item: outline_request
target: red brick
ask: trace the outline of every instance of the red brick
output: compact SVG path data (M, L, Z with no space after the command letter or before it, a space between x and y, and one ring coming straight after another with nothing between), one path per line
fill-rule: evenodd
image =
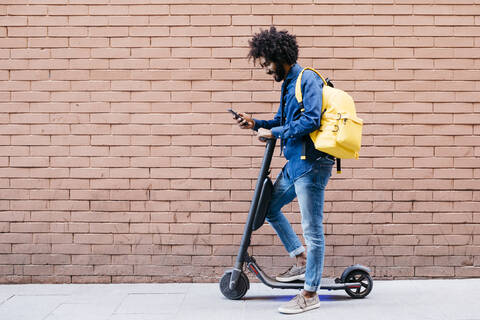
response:
M373 7L373 13L377 14L396 15L400 15L411 14L415 11L415 6L409 5L400 5L378 4L374 4ZM429 12L421 12L420 10L419 14L426 14Z
M155 26L155 25L166 26L188 26L190 22L188 16L151 16L149 24Z
M104 26L108 24L108 18L105 16L72 16L68 18L69 25L78 26Z
M36 254L32 255L32 263L35 264L45 264L49 265L66 264L71 264L71 260L70 256L66 255L48 254Z
M49 166L49 159L45 157L31 157L27 158L21 157L10 157L10 166L13 167L45 167Z
M74 243L96 244L106 244L113 243L113 236L111 235L98 234L100 235L92 234L77 234L75 235L74 236Z
M451 25L455 26L464 25L474 25L474 17L472 16L435 16L435 25Z
M185 26L171 26L170 29L170 34L172 37L185 36L209 36L210 34L210 27L201 27L195 26L197 27ZM218 32L213 34L220 36Z
M128 28L128 35L136 37L137 36L168 36L168 27L144 27L146 26L139 27L133 27L133 26Z
M203 15L210 14L211 12L211 6L209 5L188 5L177 4L173 5L170 5L170 13L174 15L181 15L179 14L188 15L192 15L190 14L199 15Z
M58 15L62 16L69 15L75 16L73 15L85 15L89 14L89 6L76 5L74 6L49 6L48 9L48 15L52 15L53 16Z
M11 37L46 37L47 35L47 27L8 27L8 36Z
M149 23L149 17L145 16L111 16L109 17L108 18L108 24L114 26L137 26L148 25Z
M70 265L69 265L59 265L54 267L55 273L55 274L62 275L88 275L93 273L93 266Z
M409 256L413 255L414 250L414 246L377 246L375 248L375 253L376 255L389 256Z
M23 26L27 25L27 17L25 16L8 16L4 15L4 16L2 19L2 25L7 26ZM28 8L26 7L24 6L24 8Z
M112 8L111 6L97 5L98 6L94 6L88 7L88 14L91 15L110 15L108 14L117 15L123 15L128 14L129 8L128 6L117 6L113 7L115 8L114 12L112 12Z
M232 21L231 17L226 15L224 16L216 15L218 16L208 16L204 15L206 16L191 16L190 18L190 22L192 26L197 26L197 25L201 26L203 25L214 26L225 25L229 25L233 22Z
M152 235L150 234L115 234L114 237L114 243L122 245L123 244L151 244L152 242Z
M371 234L372 232L372 225L366 224L352 224L354 225L346 224L337 224L333 225L333 232L336 234L351 234L355 235L360 234Z
M167 14L170 12L169 7L168 5L134 5L132 6L128 6L128 13L131 15L162 15Z
M26 275L52 275L54 266L50 265L27 265L23 267L23 274Z
M431 266L433 267L415 267L415 276L422 277L422 276L435 277L444 277L453 276L454 274L454 269L455 268L451 267Z
M466 267L455 267L455 276L458 277L467 277L469 278L474 277L478 277L480 268L479 268L476 266L468 266Z
M72 264L81 265L103 264L107 264L113 262L110 260L112 260L110 256L104 255L75 255L73 256L72 257Z

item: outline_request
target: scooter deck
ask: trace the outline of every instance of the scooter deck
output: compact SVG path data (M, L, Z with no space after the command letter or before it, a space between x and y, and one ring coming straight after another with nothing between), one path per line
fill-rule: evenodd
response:
M304 285L304 281L281 282L273 279L264 273L261 269L255 262L251 260L247 265L250 270L256 275L258 279L268 286L273 288L290 289L303 289ZM336 284L335 279L329 278L324 278L321 280L320 289L329 290L340 290L348 288L357 288L362 285L360 283L353 282L345 283L341 282Z
M348 283L348 285L345 283L336 283L334 278L322 278L320 286L320 289L335 290L339 290L344 289L347 287L355 287L361 283ZM294 284L303 288L304 284L304 281L296 280L298 281L294 281L288 282ZM277 282L279 281L277 281L270 278L273 281ZM283 282L279 282L280 283L285 283Z

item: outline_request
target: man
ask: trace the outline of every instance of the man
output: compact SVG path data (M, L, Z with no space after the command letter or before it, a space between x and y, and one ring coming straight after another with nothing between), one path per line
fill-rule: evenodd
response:
M273 194L266 220L275 230L290 256L296 258L296 264L284 273L275 278L279 281L287 282L300 279L305 280L304 289L295 298L279 307L281 313L298 313L318 308L320 304L319 298L316 292L320 285L323 268L324 256L323 208L324 200L324 191L330 177L335 158L316 149L308 135L320 127L323 83L316 74L308 70L304 72L301 83L304 111L298 104L295 97L295 82L302 69L296 62L298 57L298 47L295 36L285 31L277 31L275 27L256 33L249 42L250 48L248 59L254 58L254 65L258 60L261 66L266 69L267 74L272 75L277 82L283 81L281 101L278 111L273 120L269 121L254 119L244 113L239 114L243 117L237 121L242 129L255 129L260 140L273 137L281 139L281 150L288 161L275 181ZM280 209L285 205L291 202L297 196L301 212L303 233L307 248L307 252ZM303 160L302 155L307 156Z

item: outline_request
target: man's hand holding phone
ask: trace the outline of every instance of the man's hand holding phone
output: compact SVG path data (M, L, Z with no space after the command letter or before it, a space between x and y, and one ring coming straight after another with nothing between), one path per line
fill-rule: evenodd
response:
M237 122L242 129L253 129L255 124L254 120L248 115L245 113L239 113L240 117L241 118L237 119Z
M229 112L231 112L238 124L241 129L253 129L255 124L253 119L245 113L237 113L233 110L232 109L228 109Z

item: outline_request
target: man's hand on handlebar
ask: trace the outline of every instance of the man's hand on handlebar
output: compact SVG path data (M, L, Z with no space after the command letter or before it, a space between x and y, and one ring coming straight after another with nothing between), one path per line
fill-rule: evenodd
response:
M236 119L236 120L238 124L241 129L253 129L255 123L253 119L245 113L239 113L240 117L241 118Z
M268 139L270 139L274 138L274 136L271 131L271 130L263 128L259 128L258 133L258 139L263 142L264 142Z

